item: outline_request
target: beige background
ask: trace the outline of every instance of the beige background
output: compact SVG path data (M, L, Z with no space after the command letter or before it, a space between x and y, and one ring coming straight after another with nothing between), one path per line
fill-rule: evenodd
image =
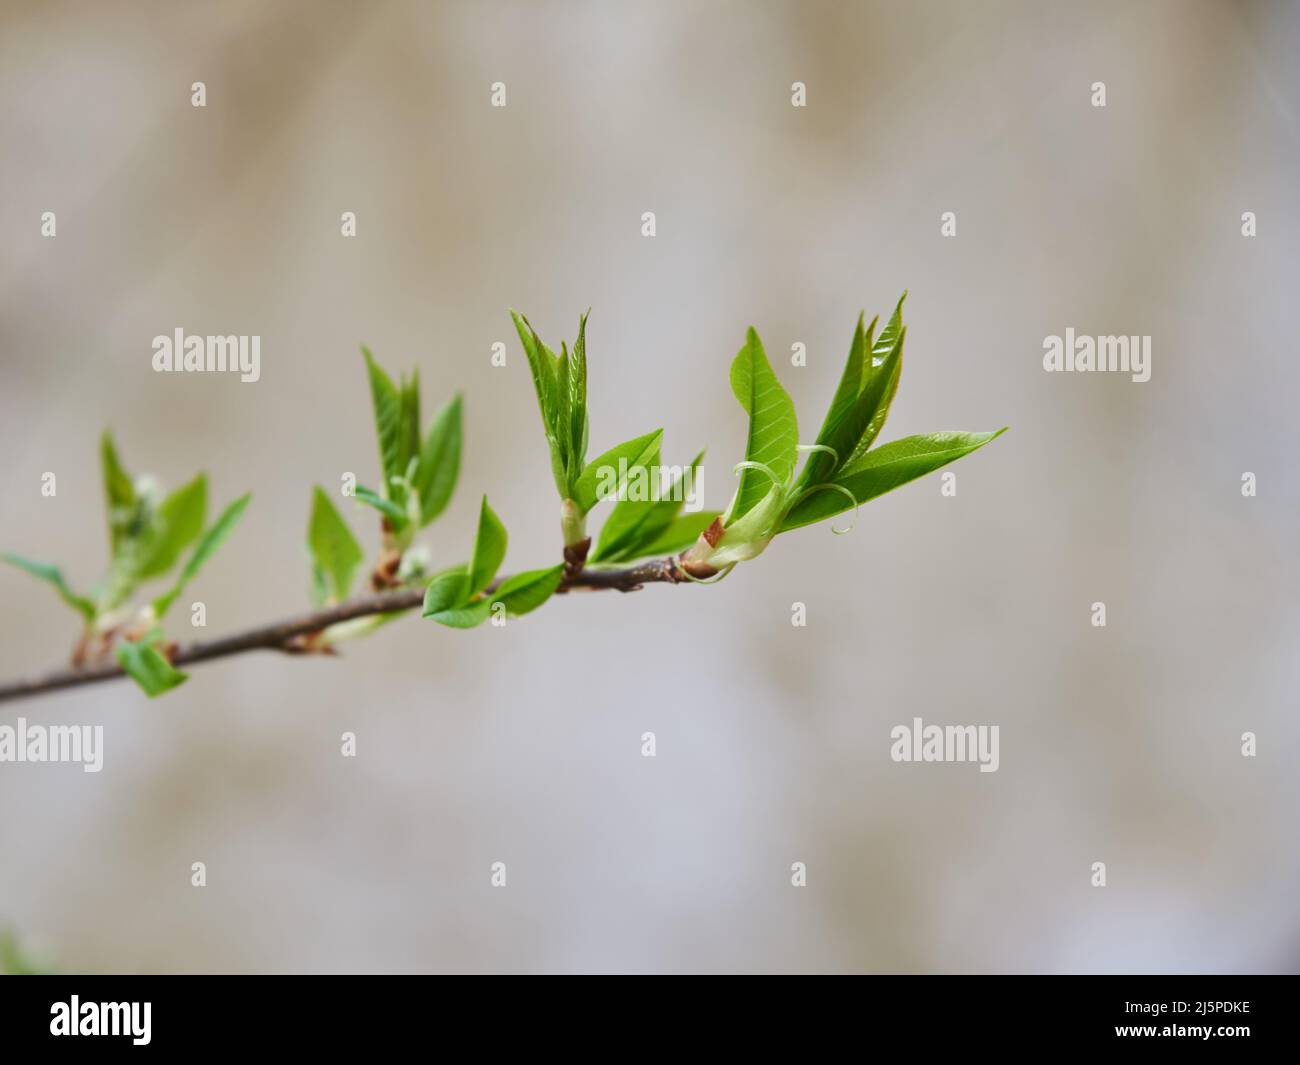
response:
M410 618L332 662L255 656L197 668L189 685L154 703L124 682L4 707L3 720L105 724L106 769L0 764L0 920L52 966L93 971L1193 971L1293 970L1300 958L1296 602L1300 494L1292 462L1297 385L1298 8L1283 3L1005 4L245 4L4 4L0 36L0 403L0 546L60 562L80 585L97 577L106 553L95 450L100 427L113 426L129 466L172 482L207 468L218 501L255 491L245 523L195 587L214 635L295 612L308 601L303 536L311 484L377 468L358 344L423 374L427 409L463 388L469 420L461 489L430 539L440 562L463 559L484 489L511 530L510 569L556 558L556 503L527 372L505 308L519 306L556 343L589 305L593 451L662 424L672 462L709 445L708 503L725 505L745 432L726 369L750 322L760 330L813 437L861 307L884 312L910 286L908 365L885 439L927 430L1013 428L957 467L958 497L941 499L937 474L869 506L846 538L819 526L787 536L721 586L569 598L518 624L459 634ZM0 570L0 675L57 664L73 639L73 618L43 586ZM263 336L261 382L151 373L150 338L175 329ZM888 729L911 719L1001 726L1001 771L890 762ZM1041 341L1065 330L1153 335L1153 380L1044 374ZM358 732L360 757L339 757L341 731ZM492 861L508 862L509 888L488 887ZM342 211L358 212L360 236L339 237ZM789 106L791 81L808 83L808 109ZM209 887L188 886L193 860L208 863ZM1110 886L1089 887L1094 860L1108 862ZM958 237L939 237L943 210L958 212ZM809 887L789 887L794 860L808 862ZM508 83L508 108L487 106L495 80ZM1089 626L1092 601L1108 603L1108 628ZM1259 734L1258 758L1239 755L1243 730ZM207 82L208 108L189 106L192 81ZM639 757L644 730L658 733L658 758ZM58 212L57 239L38 234L44 210ZM644 210L657 211L658 237L638 235ZM1240 237L1244 210L1258 213L1259 237ZM1241 498L1244 470L1258 474L1259 498ZM793 342L808 344L808 367L788 366ZM808 628L789 625L794 600L808 604ZM508 342L508 367L489 366L495 340ZM58 472L57 498L39 496L45 470ZM1108 108L1088 104L1095 80L1107 82Z

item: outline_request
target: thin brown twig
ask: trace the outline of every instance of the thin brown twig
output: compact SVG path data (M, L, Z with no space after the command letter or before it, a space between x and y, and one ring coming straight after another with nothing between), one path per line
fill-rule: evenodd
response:
M302 638L317 634L335 624L362 617L408 611L423 605L424 588L413 588L367 595L278 622L207 642L200 641L180 647L169 656L173 665L179 667L257 650L301 652L305 646ZM582 590L603 590L634 591L649 583L680 583L688 579L681 573L676 559L669 557L618 569L585 569L572 578L563 580L556 594ZM125 671L115 663L55 670L35 677L0 683L0 703L55 691L125 677ZM487 588L490 595L506 578L500 579Z

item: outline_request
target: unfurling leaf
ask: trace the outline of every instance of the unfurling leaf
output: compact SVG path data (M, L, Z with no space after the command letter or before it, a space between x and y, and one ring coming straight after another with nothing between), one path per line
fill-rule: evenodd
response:
M825 483L867 450L880 432L897 390L901 371L903 340L902 307L908 293L904 292L880 336L874 337L876 318L864 332L862 315L859 319L842 376L816 443L817 447L809 457L798 482L799 488Z
M226 507L215 523L204 533L183 568L176 582L168 592L154 600L153 609L156 618L161 619L186 586L197 574L210 557L218 550L240 519L251 497L251 493L247 493Z
M201 474L163 499L139 538L125 545L129 553L127 567L132 576L140 580L162 575L171 569L182 553L203 531L207 501L207 477Z
M810 492L790 510L779 530L784 532L834 516L854 507L853 499L860 505L977 450L1007 430L1003 428L994 432L944 432L907 437L889 443L867 452L852 465L842 470L830 484L844 488L852 497L831 488Z
M568 410L570 425L570 478L579 475L585 462L588 442L589 424L587 408L587 367L585 345L585 328L588 316L584 314L580 318L578 335L569 359L568 376L568 387L569 391Z
M529 363L549 451L554 481L562 499L568 498L570 487L569 469L572 464L572 423L565 420L563 413L571 408L571 396L567 393L568 381L561 389L560 374L560 359L542 341L526 318L512 310L511 315ZM585 390L585 351L584 347L584 386Z
M872 376L863 390L860 409L864 415L869 412L856 444L847 456L842 456L843 464L841 469L846 469L868 451L882 429L897 391L901 375L903 351L907 330L903 325L888 348L883 347L879 342L873 349L873 363Z
M363 486L357 485L354 491L354 496L358 501L370 506L388 518L393 528L399 530L405 527L409 520L406 512L394 502Z
M127 641L116 647L115 654L119 663L127 674L134 679L149 697L153 698L177 687L188 679L188 675L175 669L168 660L155 645L157 634L153 633L139 641Z
M110 532L110 548L112 554L116 554L123 540L129 536L132 520L135 514L136 494L130 477L121 464L111 435L106 429L101 438L101 462L105 494L105 500Z
M403 409L402 396L390 377L376 362L368 348L363 346L362 351L366 362L384 482L387 486L391 477L402 477L406 472L401 460L403 445Z
M409 379L403 376L399 390L400 412L399 428L398 477L408 476L412 459L420 454L420 402L418 369L414 369Z
M53 565L34 561L15 554L6 552L0 555L0 559L23 570L29 574L52 585L65 603L80 613L88 621L93 620L97 611L94 604L90 599L74 593L65 580L59 568Z
M363 552L350 530L323 489L315 486L308 531L308 546L314 566L318 569L332 598L339 601L347 599L355 572L363 559Z

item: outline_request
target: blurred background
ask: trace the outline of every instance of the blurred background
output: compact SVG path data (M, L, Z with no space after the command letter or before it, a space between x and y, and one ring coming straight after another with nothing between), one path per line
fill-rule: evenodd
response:
M0 547L60 563L79 587L95 581L106 558L96 441L111 426L128 467L174 484L206 468L216 506L251 488L246 519L190 592L207 604L209 637L293 614L309 604L304 537L312 483L335 489L344 470L374 484L378 463L359 344L392 369L419 366L427 411L465 392L467 445L456 500L427 538L442 565L464 560L483 490L510 528L509 570L558 560L557 504L526 364L506 312L518 307L556 347L588 306L593 452L663 424L669 463L706 446L706 504L726 506L746 431L726 373L750 323L760 331L811 440L834 389L858 310L884 313L910 287L906 372L883 439L941 429L1012 430L957 466L957 497L942 498L938 473L871 504L842 538L823 524L788 535L720 586L564 597L522 622L460 634L410 617L328 661L257 654L196 667L188 685L154 703L125 681L4 706L0 720L105 726L105 767L0 764L0 920L41 963L68 971L810 971L961 972L1294 971L1300 961L1296 562L1300 488L1290 457L1295 445L1300 8L1286 3L246 3L0 4L0 448ZM74 640L76 619L44 586L0 569L0 677L60 664ZM914 718L1001 726L1001 769L892 763L889 729ZM151 338L174 331L262 336L262 380L151 372ZM1065 332L1153 336L1153 378L1043 373L1042 338ZM347 511L371 553L379 541L371 512ZM507 862L508 888L489 886L491 862ZM57 212L57 239L40 236L41 212ZM357 733L358 757L340 757L341 732ZM189 886L193 861L207 863L208 887ZM957 237L940 236L941 212L957 212ZM1090 886L1092 862L1107 862L1108 887ZM358 236L340 236L341 212L356 212ZM642 732L656 732L658 757L640 756ZM192 82L206 82L207 108L190 106ZM807 83L807 108L791 107L792 82ZM41 498L43 472L57 472L58 496ZM1241 236L1242 212L1257 213L1258 237ZM790 886L794 861L807 863L808 887Z

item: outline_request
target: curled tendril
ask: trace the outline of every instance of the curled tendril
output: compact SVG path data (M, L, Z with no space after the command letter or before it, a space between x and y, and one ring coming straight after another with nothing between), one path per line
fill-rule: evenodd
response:
M818 452L826 453L832 456L834 464L838 465L840 460L838 453L835 449L827 445L817 444L800 444L796 446L796 451L805 453Z
M725 567L716 574L707 578L701 578L693 576L683 568L679 567L679 571L689 582L705 585L710 585L719 583L730 574L737 564L733 562Z
M790 509L793 510L797 505L817 492L826 489L837 491L846 496L853 505L853 518L850 524L843 528L838 528L832 524L831 529L834 535L842 535L852 531L856 524L857 514L860 503L849 489L842 485L827 482L813 486L801 493L795 500Z
M736 464L733 468L733 474L739 475L743 470L750 469L754 469L765 474L775 486L784 486L784 482L779 478L771 467L763 463L751 460L746 460Z

